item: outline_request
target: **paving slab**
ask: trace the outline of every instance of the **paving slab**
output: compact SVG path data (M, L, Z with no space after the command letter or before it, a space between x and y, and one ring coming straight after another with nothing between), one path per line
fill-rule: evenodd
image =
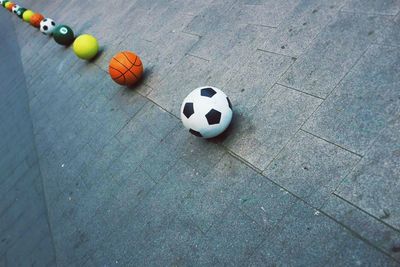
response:
M179 216L184 220L191 221L200 228L202 232L207 233L211 226L215 223L220 220L223 215L228 208L240 194L248 184L247 177L256 176L257 174L249 168L242 166L240 162L229 155L225 155L207 175L202 177L201 173L197 173L199 181L199 185L192 189L187 195L183 201L182 206L182 211Z
M219 71L213 72L207 82L213 84L217 87L222 89L226 93L230 99L235 99L232 103L235 114L237 113L244 116L248 116L257 105L260 100L266 98L269 91L273 86L294 62L294 58L284 56L258 50L246 52L241 47L232 51L243 55L239 57L234 54L225 59L225 63L218 64ZM211 61L213 64L219 61Z
M253 175L247 182L245 187L236 198L235 205L262 227L265 232L269 232L287 215L291 208L299 199L297 198L287 191L275 184L265 177L261 175Z
M296 57L303 54L313 40L328 23L334 18L344 1L340 0L335 1L299 1L284 21L278 25L276 32L271 35L260 48L264 50L280 54Z
M378 43L384 45L400 46L400 29L400 12L393 20L389 26L385 29L381 35L380 39L378 39Z
M306 52L302 55L297 60L281 79L279 83L322 98L326 98L353 66L371 44L379 40L380 34L393 24L389 18L378 16L373 16L362 14L356 14L344 12L340 12L333 20L316 38Z
M301 1L296 0L284 1L274 1L266 0L268 1L258 0L248 0L246 1L241 1L242 4L238 16L238 20L243 23L250 24L261 25L265 27L269 27L273 28L277 27L284 21L288 18L290 14L296 7Z
M398 230L400 229L399 219L400 211L396 204L399 200L399 166L399 154L400 148L399 135L400 125L398 119L387 126L379 135L374 144L354 171L343 183L338 189L336 193L346 200L390 225L394 228Z
M400 254L398 250L400 239L400 233L391 227L381 221L379 221L357 207L344 200L336 195L331 195L322 208L322 210L347 227L370 242L378 248L390 255L399 262L400 260Z
M261 170L264 170L279 152L307 119L322 102L320 99L301 93L279 85L275 85L260 101L253 110L251 114L245 114L236 119L234 129L236 129L224 142L228 148Z
M205 240L199 245L200 249L199 263L207 265L230 265L233 263L240 265L246 265L247 261L249 257L263 240L264 238L263 228L250 218L244 214L238 209L233 207L226 210L224 215L209 231Z
M400 2L396 0L392 1L393 0L385 0L377 2L378 1L369 0L365 1L359 0L350 0L352 1L347 1L347 3L343 6L342 10L352 12L367 13L385 15L397 15L400 10Z
M321 198L320 206L324 200L324 194L332 193L360 160L359 156L302 131L299 131L281 152L277 156L263 173L267 177L304 200L308 202L312 201L313 205L317 204L315 198Z
M395 266L395 261L386 255L372 248L355 237L352 234L329 218L318 211L304 205L304 203L299 203L292 208L291 214L283 219L277 228L273 231L266 235L265 240L250 260L250 266L269 265L290 264L294 266L300 266L305 265L316 266L336 264L336 263L354 265L356 264L361 265L375 264L387 266Z
M378 135L392 118L397 114L395 109L398 98L398 83L399 77L397 74L400 67L398 49L391 47L374 46L370 47L367 51L327 100L318 109L302 128L307 131L359 154L364 154L367 149Z

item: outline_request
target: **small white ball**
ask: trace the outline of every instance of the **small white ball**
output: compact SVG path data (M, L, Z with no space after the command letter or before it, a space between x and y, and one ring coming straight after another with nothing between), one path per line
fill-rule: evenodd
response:
M208 138L216 137L227 129L232 119L233 115L232 106L230 101L226 94L219 89L211 86L205 86L193 90L184 100L181 107L181 119L184 126L194 135L199 137Z
M14 5L12 8L12 13L17 14L17 10L21 8L22 7L18 5Z
M51 35L53 32L56 26L56 24L53 19L48 18L44 18L40 23L40 31L45 34L47 35Z

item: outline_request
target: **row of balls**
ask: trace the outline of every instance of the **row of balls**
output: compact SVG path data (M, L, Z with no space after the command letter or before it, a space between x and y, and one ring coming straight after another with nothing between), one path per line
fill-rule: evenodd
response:
M54 40L59 44L65 46L69 46L73 43L73 49L75 53L78 57L82 59L89 60L93 58L97 55L99 48L98 41L93 36L86 34L81 35L75 39L75 36L73 31L69 26L60 24L61 25L56 25L55 21L50 18L45 18L42 14L33 12L33 11L20 6L10 1L4 0L0 0L0 4L8 10L16 15L20 18L34 27L39 28L42 33L46 35L53 36Z
M181 119L184 126L188 129L190 133L198 137L209 138L216 137L226 130L230 123L233 116L232 105L228 97L220 89L210 86L205 86L193 90L184 100L181 106ZM34 27L39 28L41 32L47 35L53 35L54 40L61 45L68 46L73 44L73 50L78 57L84 59L89 60L96 56L99 48L97 40L92 36L87 34L81 35L75 39L72 29L66 25L56 25L55 21L49 18L45 18L40 14L26 9L6 0L0 0L0 4ZM109 74L116 83L123 85L132 86L140 79L143 73L143 65L141 59L135 53L128 51L124 51L116 54L110 61L109 66Z

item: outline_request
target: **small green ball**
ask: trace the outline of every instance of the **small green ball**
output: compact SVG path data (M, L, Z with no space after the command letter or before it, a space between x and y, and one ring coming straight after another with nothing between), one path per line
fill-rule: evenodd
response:
M6 3L10 1L3 1L2 5L3 5L4 8L6 4Z
M20 8L16 11L16 15L20 18L22 19L23 18L23 14L27 9L22 7Z
M65 25L59 25L54 29L53 33L53 37L56 42L61 45L67 46L71 45L74 41L74 34L71 28Z

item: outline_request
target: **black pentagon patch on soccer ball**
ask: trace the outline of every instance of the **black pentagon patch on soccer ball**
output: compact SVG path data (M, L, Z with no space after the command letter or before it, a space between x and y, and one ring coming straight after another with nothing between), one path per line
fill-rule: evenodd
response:
M207 113L206 116L207 120L209 124L210 125L214 125L219 123L221 119L221 112L220 112L216 110L213 109Z
M228 104L230 109L232 109L232 105L230 99L227 97Z
M48 28L45 24L43 27L43 30L47 31L48 29Z
M183 114L188 118L190 118L190 116L194 114L194 108L193 103L188 103L190 102L186 103L183 110Z
M214 89L210 88L203 88L205 89L201 89L201 96L203 96L211 98L217 93Z
M199 133L201 132L198 132L192 129L190 129L189 132L194 135L198 137L202 137L203 136Z

